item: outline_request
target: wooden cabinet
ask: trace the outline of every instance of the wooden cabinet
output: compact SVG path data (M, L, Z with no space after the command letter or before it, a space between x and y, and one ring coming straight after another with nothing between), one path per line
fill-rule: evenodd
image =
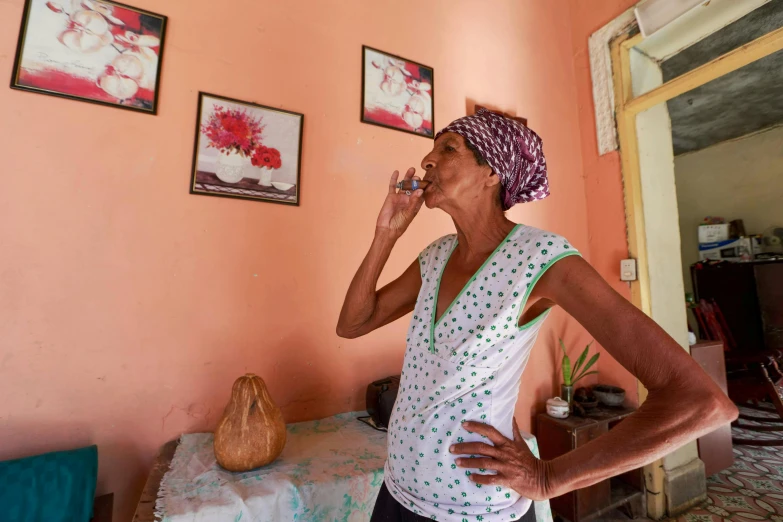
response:
M90 522L112 522L113 506L113 493L108 493L95 498L93 508L93 516L90 520Z
M704 463L706 476L710 476L731 466L734 461L732 442L731 425L727 423L716 430L697 439L699 456ZM727 385L723 343L719 341L702 341L690 347L692 357L718 385L724 393L727 393Z
M701 266L697 264L690 267L696 300L715 300L725 317L727 325L736 343L736 355L753 354L769 350L783 349L783 260L771 260L740 263L725 263Z
M783 262L778 262L758 264L754 269L765 344L767 349L783 349Z
M574 491L550 500L552 511L572 522L599 520L602 515L616 508L625 508L633 518L645 515L646 508L643 484L643 472L641 468L601 482L592 486ZM634 412L633 408L609 408L599 407L586 418L572 416L566 419L556 419L544 414L538 415L537 434L541 458L547 460L553 459L586 444L597 437L605 433L624 418Z

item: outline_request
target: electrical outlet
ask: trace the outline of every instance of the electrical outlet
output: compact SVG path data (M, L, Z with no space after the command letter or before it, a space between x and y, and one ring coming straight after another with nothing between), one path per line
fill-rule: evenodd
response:
M637 276L636 259L626 259L621 261L621 273L620 273L622 281L633 281L637 280Z

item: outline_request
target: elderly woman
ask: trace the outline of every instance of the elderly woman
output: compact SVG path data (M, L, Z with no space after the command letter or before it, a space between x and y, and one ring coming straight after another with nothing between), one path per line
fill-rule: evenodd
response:
M396 191L397 171L391 177L388 194L377 219L375 237L348 290L336 332L349 339L361 336L412 312L400 386L389 426L385 478L371 521L436 520L450 522L523 520L533 500L547 499L650 463L684 444L736 418L738 410L684 350L654 322L617 294L562 236L509 221L503 212L517 203L541 199L549 194L541 139L525 125L483 109L450 125L437 134L433 149L422 161L427 187L413 192ZM550 461L536 460L522 439L513 415L522 374L538 333L551 307L559 304L650 391L647 399L637 412L608 433L564 456ZM444 211L452 217L457 232L431 242L399 278L378 290L377 281L395 244L424 205ZM404 179L417 179L411 167Z

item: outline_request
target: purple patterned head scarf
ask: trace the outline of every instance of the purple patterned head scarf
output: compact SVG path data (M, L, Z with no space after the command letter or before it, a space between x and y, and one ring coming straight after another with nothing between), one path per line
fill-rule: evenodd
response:
M481 153L496 174L500 176L503 193L503 209L507 210L519 202L528 202L543 199L549 195L546 161L543 153L541 137L521 123L482 108L473 115L457 119L439 132L435 138L447 132L452 132L462 136Z

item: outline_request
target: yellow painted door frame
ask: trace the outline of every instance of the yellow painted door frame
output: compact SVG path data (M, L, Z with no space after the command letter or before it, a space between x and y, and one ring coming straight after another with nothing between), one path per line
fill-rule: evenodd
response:
M783 49L783 27L772 32L742 46L637 97L633 96L630 59L630 50L642 40L641 33L631 36L628 32L617 37L610 44L612 61L616 120L624 190L627 235L630 257L637 260L637 280L631 283L631 301L647 315L651 315L650 283L639 158L639 146L636 124L637 114ZM645 467L648 513L653 518L661 518L666 515L665 500L663 493L664 473L662 461L660 460ZM648 394L642 383L638 383L639 398L642 403Z

